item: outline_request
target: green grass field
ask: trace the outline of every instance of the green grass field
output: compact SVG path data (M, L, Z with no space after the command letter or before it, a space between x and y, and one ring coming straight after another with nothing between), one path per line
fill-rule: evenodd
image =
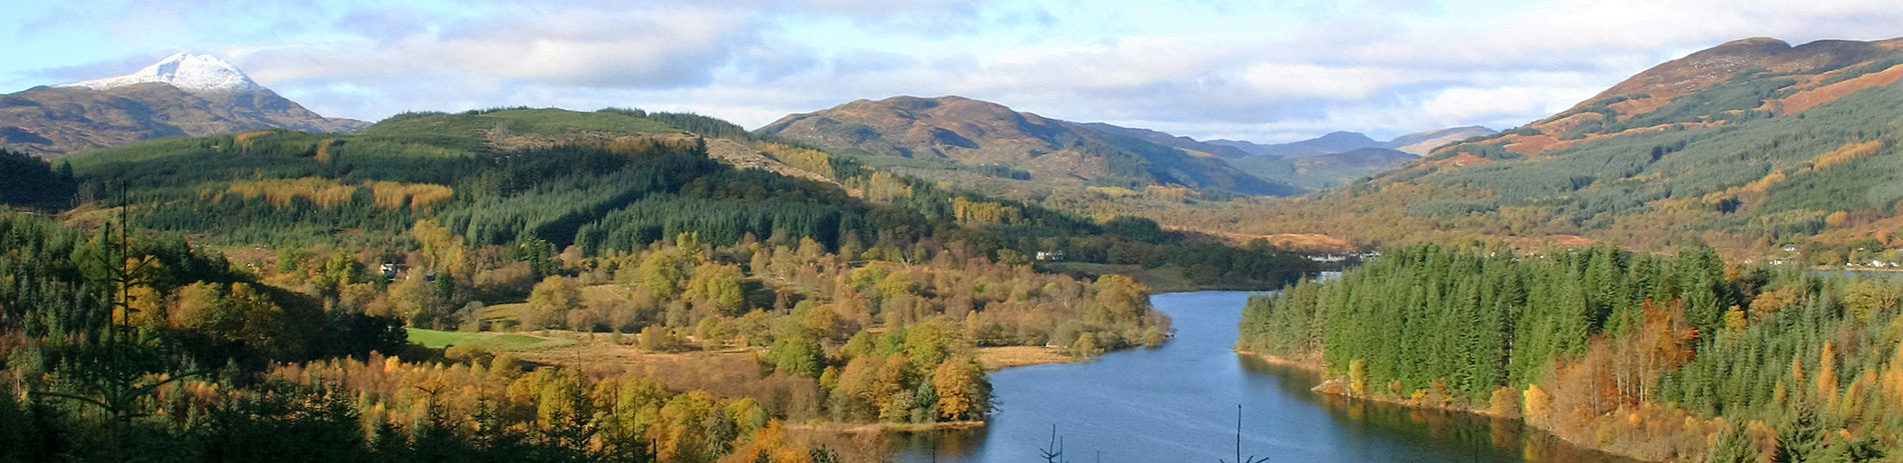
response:
M431 348L443 348L450 345L463 345L480 347L493 352L502 352L532 350L563 346L573 344L578 341L568 339L545 337L516 333L481 332L477 333L444 331L414 328L408 328L408 336L411 343Z

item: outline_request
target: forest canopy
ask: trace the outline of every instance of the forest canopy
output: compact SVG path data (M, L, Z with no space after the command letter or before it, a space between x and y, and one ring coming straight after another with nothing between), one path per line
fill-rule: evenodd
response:
M1775 457L1783 461L1854 461L1896 452L1900 435L1891 413L1903 400L1891 384L1903 380L1902 347L1893 327L1903 320L1903 284L1885 277L1840 277L1784 268L1751 267L1726 263L1708 248L1690 247L1666 258L1603 246L1521 256L1506 250L1421 245L1393 250L1331 282L1298 282L1275 295L1251 299L1240 326L1238 349L1317 362L1342 380L1327 387L1339 393L1518 417L1569 439L1595 435L1609 449L1649 459L1690 456L1735 462Z

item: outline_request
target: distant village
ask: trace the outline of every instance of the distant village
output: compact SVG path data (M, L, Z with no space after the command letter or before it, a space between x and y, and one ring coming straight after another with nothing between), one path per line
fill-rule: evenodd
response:
M1903 268L1903 249L1871 249L1867 247L1859 247L1846 252L1826 251L1822 254L1806 255L1812 252L1800 252L1800 247L1795 244L1785 244L1780 249L1783 255L1766 259L1765 263L1771 265L1800 265L1835 266L1839 264L1845 269L1894 269Z
M1306 255L1305 257L1313 262L1330 264L1347 262L1351 260L1362 261L1373 259L1382 256L1380 251L1371 250L1361 252L1318 254Z

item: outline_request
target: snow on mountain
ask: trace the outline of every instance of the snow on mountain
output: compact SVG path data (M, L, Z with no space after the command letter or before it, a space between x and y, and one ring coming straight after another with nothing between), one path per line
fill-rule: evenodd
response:
M100 90L147 83L164 83L192 93L221 92L246 93L264 89L234 65L211 55L187 53L177 53L129 75L85 81L64 85L60 87L83 87Z
M369 125L363 121L324 117L256 83L234 65L213 56L181 52L128 75L54 86L39 86L0 96L0 147L40 157L53 157L118 146L159 137L227 134L266 129L283 129L316 133L347 133Z

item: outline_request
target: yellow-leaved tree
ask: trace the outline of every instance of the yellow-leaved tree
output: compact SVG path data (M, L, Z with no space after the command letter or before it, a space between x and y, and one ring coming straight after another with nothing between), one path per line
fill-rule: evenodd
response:
M740 314L745 301L742 283L744 275L740 268L736 265L705 262L696 267L685 285L684 298L696 307L696 312L702 315L720 315L735 316Z
M520 318L524 328L537 329L558 325L564 321L568 312L582 307L580 284L574 279L557 275L552 275L545 278L534 287L528 300L529 310Z
M958 358L948 360L940 364L931 378L932 384L938 395L937 399L938 417L943 420L983 420L990 410L990 386L980 366L971 358Z

